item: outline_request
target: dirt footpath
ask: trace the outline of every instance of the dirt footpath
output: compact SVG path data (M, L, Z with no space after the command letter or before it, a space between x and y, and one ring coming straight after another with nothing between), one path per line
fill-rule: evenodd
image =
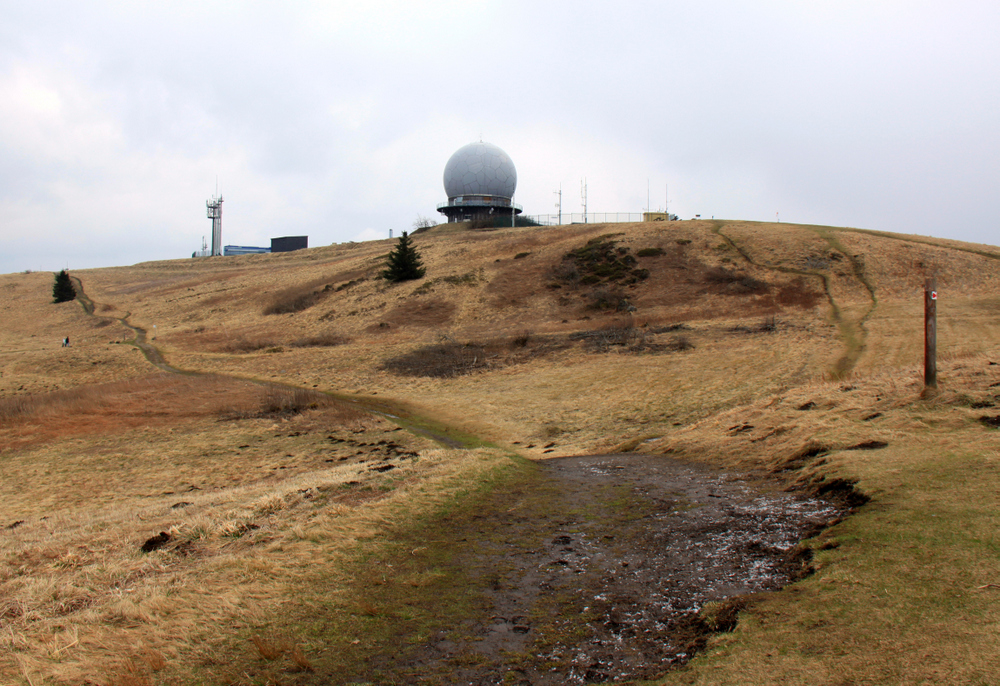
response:
M827 502L794 496L696 465L660 456L622 454L552 459L541 464L541 478L515 491L495 494L468 523L456 560L487 594L488 616L439 632L412 654L372 660L382 683L517 684L583 684L651 678L686 660L703 644L709 627L694 613L707 603L778 588L799 577L807 565L795 543L845 514L843 509ZM712 628L732 628L740 600L717 607Z

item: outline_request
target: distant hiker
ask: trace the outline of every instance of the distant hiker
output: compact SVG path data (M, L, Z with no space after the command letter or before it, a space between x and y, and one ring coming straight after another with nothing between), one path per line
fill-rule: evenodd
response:
M62 342L62 347L69 347L70 343L69 341L69 337L65 337Z

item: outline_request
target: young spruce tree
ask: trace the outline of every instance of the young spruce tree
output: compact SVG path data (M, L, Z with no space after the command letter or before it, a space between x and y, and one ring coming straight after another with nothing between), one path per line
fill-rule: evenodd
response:
M419 254L413 246L412 241L405 230L400 238L397 246L388 256L385 270L381 273L382 277L392 282L398 282L422 278L425 273L425 269L422 265Z
M69 275L65 270L61 270L55 277L53 289L53 303L60 303L74 300L76 297L75 289L70 279Z

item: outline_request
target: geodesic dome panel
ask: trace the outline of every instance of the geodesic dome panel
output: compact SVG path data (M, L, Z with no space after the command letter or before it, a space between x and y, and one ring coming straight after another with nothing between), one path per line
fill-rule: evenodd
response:
M446 165L444 172L444 187L449 198L468 195L488 195L512 198L516 189L516 170L510 157L501 149L489 143L479 142L464 146L454 153Z

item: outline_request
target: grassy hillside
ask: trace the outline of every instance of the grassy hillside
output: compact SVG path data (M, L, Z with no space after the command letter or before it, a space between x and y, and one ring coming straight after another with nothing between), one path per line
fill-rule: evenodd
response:
M989 421L1000 393L1000 250L988 246L848 229L744 222L700 221L456 232L449 226L414 236L428 273L422 280L392 285L377 277L394 240L338 245L292 253L173 261L77 272L94 313L75 302L51 305L51 274L0 275L0 461L4 476L0 509L1 675L25 683L180 683L206 673L219 683L309 680L305 665L325 650L352 651L350 637L307 636L295 621L315 585L333 586L331 618L358 615L349 561L393 543L379 534L464 502L476 484L530 478L530 459L628 449L705 461L811 489L843 479L873 498L859 513L815 539L817 574L744 610L735 632L718 635L701 657L667 679L675 683L810 683L988 683L1000 666L997 517L998 438ZM922 389L922 281L933 272L938 275L940 393ZM203 375L181 376L157 372L130 341L134 332L115 318L141 328L169 365ZM137 552L144 540L167 531L170 554ZM278 644L285 663L262 662L261 641Z

